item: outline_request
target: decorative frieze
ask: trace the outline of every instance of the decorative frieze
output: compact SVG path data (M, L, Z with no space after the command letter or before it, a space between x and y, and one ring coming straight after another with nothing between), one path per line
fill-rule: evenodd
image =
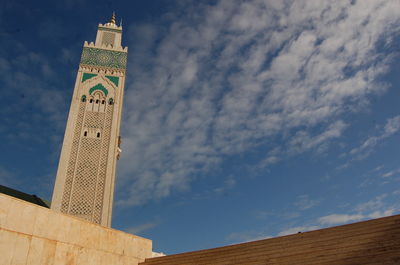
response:
M127 53L125 52L114 51L102 49L85 47L84 46L83 50L80 63L86 65L90 65L111 68L122 69L126 69L127 59Z

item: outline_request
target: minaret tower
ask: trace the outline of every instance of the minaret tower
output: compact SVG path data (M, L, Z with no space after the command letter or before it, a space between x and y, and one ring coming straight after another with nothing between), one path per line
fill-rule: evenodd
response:
M120 127L128 49L121 46L122 26L117 26L115 22L115 13L107 24L99 24L95 43L89 43L85 41L76 80L60 158L52 200L51 209L75 216L106 226L111 226L113 198L117 159L120 153Z

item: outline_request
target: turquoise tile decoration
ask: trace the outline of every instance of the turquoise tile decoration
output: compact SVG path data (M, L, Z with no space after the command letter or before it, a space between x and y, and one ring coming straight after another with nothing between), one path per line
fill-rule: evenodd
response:
M105 96L109 95L108 94L108 91L103 85L99 83L99 84L96 85L91 88L90 87L89 94L91 94L96 90L100 90L104 92Z
M119 79L119 77L111 76L106 76L106 78L107 78L112 82L118 87Z
M120 69L126 69L127 59L127 52L112 51L103 49L84 47L83 50L80 64L98 66Z
M85 81L94 77L98 75L97 74L87 73L83 73L82 78L82 83Z

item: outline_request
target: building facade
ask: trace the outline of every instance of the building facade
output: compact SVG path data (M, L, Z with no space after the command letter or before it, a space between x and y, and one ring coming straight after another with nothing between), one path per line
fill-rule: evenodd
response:
M111 226L112 209L117 158L118 160L120 152L120 138L119 134L120 128L128 48L121 46L122 32L122 26L115 23L115 14L108 23L98 25L96 41L89 43L85 41L76 80L65 133L60 158L53 194L51 209L75 216L106 226Z

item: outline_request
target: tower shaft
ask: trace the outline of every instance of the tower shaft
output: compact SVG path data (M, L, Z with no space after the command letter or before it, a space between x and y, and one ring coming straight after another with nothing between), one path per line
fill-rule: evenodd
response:
M119 146L120 140L119 135L124 91L125 75L127 59L127 47L121 47L122 27L115 25L115 16L109 23L99 24L95 43L85 42L77 75L65 133L60 158L53 194L51 208L57 211L76 216L105 226L111 226L112 209L116 169L116 165L120 150Z

